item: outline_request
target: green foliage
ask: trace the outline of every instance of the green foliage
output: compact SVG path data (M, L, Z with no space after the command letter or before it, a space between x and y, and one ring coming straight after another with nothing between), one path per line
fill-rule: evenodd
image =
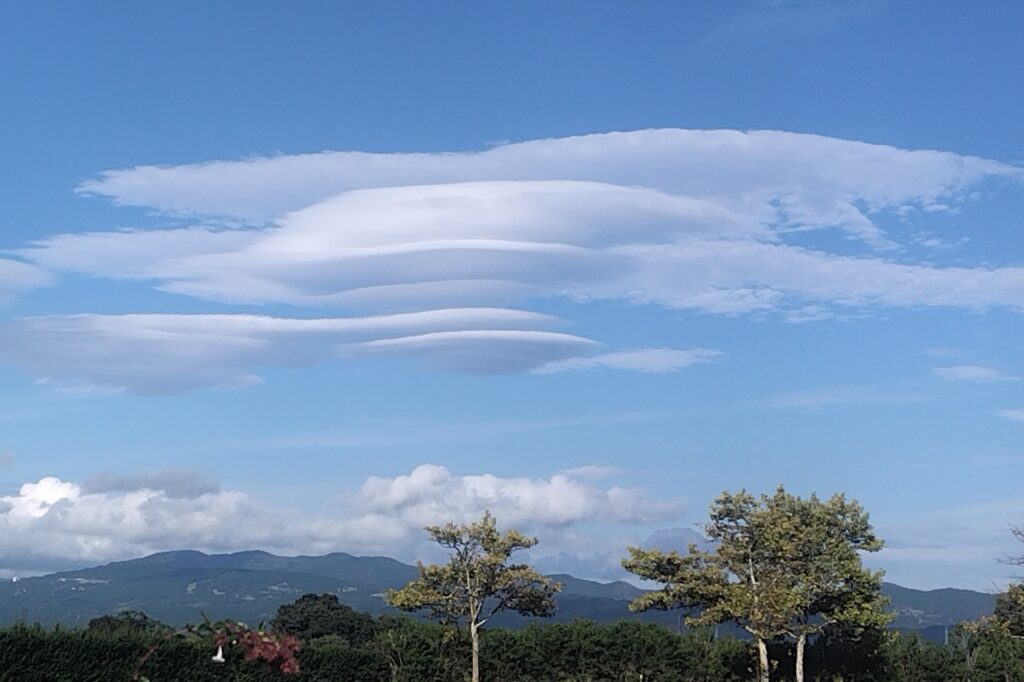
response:
M680 635L660 626L627 621L604 625L579 620L568 624L535 624L520 630L493 629L480 633L489 655L483 660L483 676L495 682L638 682L642 673L644 682L749 682L757 663L750 643L728 638L714 639L708 630L691 630ZM225 651L226 663L212 663L210 645L176 637L163 642L146 664L143 673L153 682L465 682L469 674L470 637L466 631L396 616L380 617L373 640L355 647L342 637L330 635L305 641L298 655L302 672L285 677L261 665L245 662L238 650ZM1024 645L989 618L951 632L949 646L933 644L918 637L875 629L828 629L810 643L807 658L808 679L824 682L1024 682ZM17 625L0 630L0 682L127 682L138 659L159 637L143 633L56 629ZM778 665L773 672L773 682L793 679L793 647L777 640L770 649Z
M178 638L165 639L165 636L123 630L114 632L63 629L49 630L36 626L16 625L0 631L0 682L129 682L138 662L154 644L159 644L145 664L141 673L153 682L177 681L208 682L231 680L235 682L265 682L279 678L262 667L243 661L240 655L229 656L225 664L215 664L210 660L214 652L210 646Z
M341 603L336 595L327 593L319 595L310 593L302 596L294 602L281 606L270 623L271 629L277 633L293 635L304 641L329 635L340 636L350 644L358 646L366 643L373 639L376 627L372 617Z
M114 614L106 615L91 619L88 623L87 630L116 633L125 631L132 633L165 633L171 631L171 627L157 620L151 618L141 611L128 610Z
M881 574L862 568L859 551L876 551L882 548L860 506L839 494L822 503L815 495L806 500L788 494L781 486L773 496L762 495L760 501L744 491L735 494L725 493L712 504L707 535L718 544L712 552L699 551L694 545L686 556L632 547L623 566L633 574L665 585L661 590L645 594L633 602L633 611L654 608L701 608L686 619L690 625L709 625L733 620L753 635L766 639L816 633L833 624L855 624L866 628L887 623L881 592Z
M1006 628L1009 634L1016 636L1024 636L1024 584L1018 583L1012 585L1003 593L997 596L994 614L994 618Z
M791 495L780 486L774 495L757 498L747 492L725 493L713 502L705 534L716 543L714 551L703 551L692 545L687 555L631 547L623 566L637 576L663 584L663 589L645 594L633 601L632 610L691 608L687 621L690 625L708 625L733 621L757 639L761 653L761 679L767 679L766 642L782 637L791 637L797 641L797 680L802 678L802 656L807 638L834 626L870 628L883 626L890 620L881 591L881 573L863 569L860 553L878 551L882 546L860 505L838 494L823 502L815 496L805 499Z
M526 564L509 564L511 556L516 551L535 546L538 541L513 530L503 534L498 531L495 518L487 511L479 522L462 525L451 523L425 528L431 539L451 552L449 562L443 565L428 565L418 562L419 577L400 590L389 590L385 597L389 604L404 611L429 610L432 616L445 624L466 623L471 638L472 682L480 681L479 652L480 646L479 629L493 616L504 611L510 611L529 616L549 616L555 609L554 596L561 587Z
M497 529L494 517L488 511L480 521L463 525L451 523L426 528L432 540L451 552L449 563L442 565L428 565L418 562L419 577L400 590L390 590L386 596L388 603L396 608L408 611L428 609L433 617L447 624L468 622L471 628L482 625L494 614L507 610L530 616L550 615L555 608L554 595L560 587L527 565L508 563L513 552L537 545L537 538L528 538L514 529L502 535Z

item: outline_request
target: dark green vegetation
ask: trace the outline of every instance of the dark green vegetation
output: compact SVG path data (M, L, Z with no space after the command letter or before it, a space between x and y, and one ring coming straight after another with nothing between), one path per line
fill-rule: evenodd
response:
M390 612L381 595L389 589L401 587L418 576L416 567L385 558L336 554L314 557L280 557L262 552L245 552L213 556L191 551L161 553L140 559L0 584L0 623L11 623L18 620L83 627L93 618L126 610L138 610L173 626L202 620L202 613L254 623L271 620L279 607L307 593L332 593L350 607L375 616ZM894 628L923 631L924 636L941 642L946 628L993 613L995 595L963 590L920 591L884 583L883 594L889 596ZM629 613L628 603L644 592L625 582L605 584L562 575L551 576L564 587L555 598L558 607L553 617L539 622L571 622L579 617L603 623L626 619L657 623L676 630L679 614L675 612ZM507 613L499 615L490 625L517 628L533 620Z
M355 611L333 609L331 597L310 596L299 601L289 617L302 628L328 633L306 640L298 656L303 672L285 677L244 661L232 651L224 664L212 663L213 647L174 639L163 641L157 633L128 626L123 630L45 628L15 625L0 631L0 682L127 682L140 657L154 641L161 643L142 671L152 682L256 681L379 682L464 682L470 675L470 644L467 632L389 614L373 620ZM680 635L658 625L624 621L607 625L581 621L569 624L535 624L515 630L499 628L482 630L481 677L489 682L620 682L625 680L651 682L747 682L756 676L756 650L751 643L729 638L714 639L711 630L695 630ZM819 682L1024 682L1024 644L992 621L953 630L948 647L928 642L916 635L874 630L850 639L847 633L831 632L808 644L807 679ZM770 676L773 682L793 680L794 647L790 644L771 642L771 658L779 663Z

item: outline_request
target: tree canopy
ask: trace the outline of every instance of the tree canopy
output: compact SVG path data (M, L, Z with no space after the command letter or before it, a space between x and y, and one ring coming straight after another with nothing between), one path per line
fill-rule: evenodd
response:
M303 641L330 635L340 636L353 645L361 645L373 639L376 628L374 620L367 614L359 612L340 602L337 595L326 593L320 595L308 593L291 603L282 605L270 623L272 630L282 634L294 635Z
M513 564L509 562L514 552L535 546L538 541L514 530L502 534L497 528L496 521L488 510L479 521L467 524L448 523L425 528L431 539L451 552L449 562L441 565L428 565L418 562L419 577L401 589L389 591L386 596L388 603L399 609L407 611L428 610L433 617L447 624L464 624L469 631L472 643L472 682L479 681L479 629L494 615L503 611L514 611L523 615L544 616L552 614L555 608L554 595L561 587L526 564Z
M860 505L837 494L824 502L814 495L804 500L779 487L774 494L755 497L745 491L723 494L712 503L706 533L716 546L709 552L692 545L686 555L632 547L622 565L637 576L663 584L662 588L639 597L631 605L632 610L690 608L689 625L710 625L732 620L752 635L758 643L761 680L768 680L767 641L791 636L797 642L797 680L803 680L803 655L807 637L834 625L872 627L889 622L881 592L881 573L864 569L859 552L878 551L882 546Z

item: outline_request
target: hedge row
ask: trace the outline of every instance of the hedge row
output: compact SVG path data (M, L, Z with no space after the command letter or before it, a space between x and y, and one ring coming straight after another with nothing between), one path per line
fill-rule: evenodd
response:
M302 673L284 678L229 652L225 663L212 662L213 648L181 639L163 640L159 634L58 629L19 625L0 630L0 682L129 682L142 656L155 643L160 643L141 671L151 682L463 682L468 679L469 646L463 633L405 618L381 619L373 639L355 647L341 636L333 635L307 640L298 654ZM482 645L483 680L491 682L737 682L752 680L753 660L749 643L726 638L715 640L706 633L676 634L657 625L623 622L606 625L580 622L532 626L522 630L487 630ZM932 645L915 637L879 632L855 637L823 638L808 651L808 681L947 682L952 680L978 682L1024 682L1024 643L1009 637L957 638L948 646ZM773 682L792 680L792 652L786 643L776 643L771 656L781 664L772 677Z

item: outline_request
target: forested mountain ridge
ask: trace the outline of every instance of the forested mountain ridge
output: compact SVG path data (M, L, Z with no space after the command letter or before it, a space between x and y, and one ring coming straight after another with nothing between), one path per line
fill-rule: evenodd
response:
M417 575L415 567L386 557L358 557L342 553L314 556L283 557L259 551L209 555L195 551L173 551L101 566L0 583L0 624L21 620L78 626L97 616L126 609L139 610L167 623L179 624L201 620L203 612L215 618L229 617L253 623L271 619L279 606L309 592L338 594L340 600L358 610L374 614L389 612L381 596L386 589L400 587ZM891 600L890 608L896 615L893 627L918 630L940 628L993 613L995 595L959 589L922 591L885 583L883 591ZM551 577L563 584L555 617L546 622L569 622L579 617L604 622L626 618L678 627L679 612L653 611L641 614L630 614L626 605L643 591L627 582L602 583L557 573ZM513 628L526 623L528 619L503 613L494 624Z

